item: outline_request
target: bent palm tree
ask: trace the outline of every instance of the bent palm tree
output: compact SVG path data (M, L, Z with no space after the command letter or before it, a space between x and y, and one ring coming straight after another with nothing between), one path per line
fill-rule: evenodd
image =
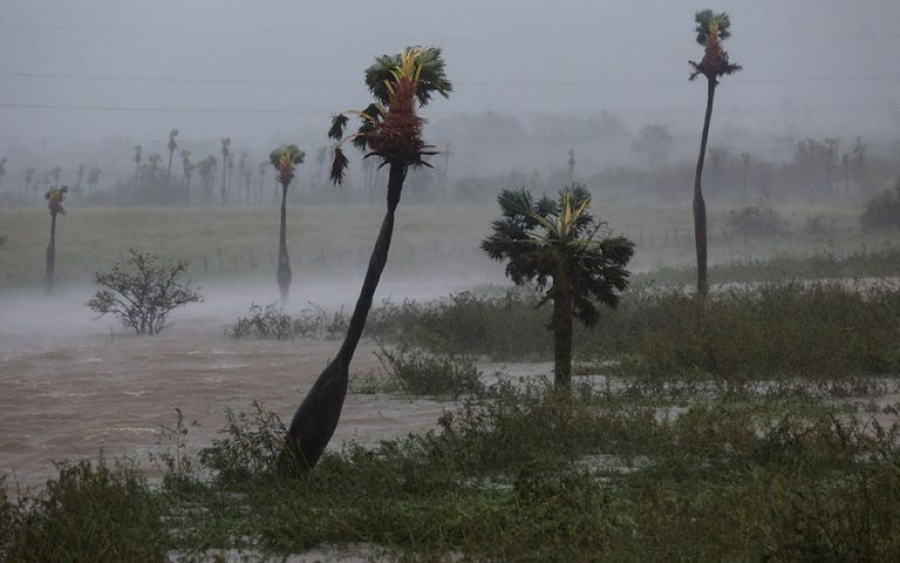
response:
M356 113L362 122L358 132L350 138L359 150L368 151L365 158L378 157L389 170L387 193L387 209L369 263L362 287L348 327L346 336L336 357L321 373L293 417L289 428L288 445L300 471L308 470L315 466L332 436L339 420L347 389L349 365L362 334L377 286L386 263L394 225L395 211L399 202L405 178L409 168L428 164L422 160L425 155L436 154L422 141L421 132L423 121L416 113L416 107L426 105L434 92L447 97L452 88L444 73L444 62L439 48L411 47L394 56L380 56L366 71L366 84L377 100L364 111ZM348 162L340 145L348 119L342 114L333 119L329 136L337 141L330 177L335 184L342 183Z
M302 163L306 154L294 144L288 144L273 151L270 155L270 162L278 172L278 180L282 187L280 217L278 263L276 277L279 286L282 304L286 304L289 296L289 291L292 275L286 241L286 197L287 189L294 176L295 166Z
M695 13L697 42L705 48L704 56L700 63L689 61L694 70L690 76L691 81L701 74L707 78L707 102L698 160L695 175L693 206L697 263L698 268L697 295L704 298L708 292L707 247L707 228L706 207L702 192L701 181L707 145L715 92L719 77L733 74L742 69L740 65L730 63L728 54L722 47L721 42L730 36L730 17L724 12L717 14L708 9Z
M557 389L569 389L571 385L573 319L577 318L588 326L594 326L600 317L595 302L612 307L618 305L618 293L627 289L629 273L625 267L634 254L634 244L625 237L597 237L606 229L606 223L595 219L587 210L591 201L590 193L581 185L561 190L558 201L545 197L535 203L527 190L505 190L497 197L503 216L492 222L493 233L481 243L481 249L496 261L507 260L506 274L517 285L535 282L540 290L547 288L541 303L553 300L551 327L554 337L554 381ZM553 279L548 289L548 279Z
M55 249L56 221L58 214L65 214L65 210L62 204L68 189L67 185L50 189L46 192L45 197L51 217L51 229L50 238L46 252L45 275L46 288L49 293L53 291L55 272L55 258L56 254Z

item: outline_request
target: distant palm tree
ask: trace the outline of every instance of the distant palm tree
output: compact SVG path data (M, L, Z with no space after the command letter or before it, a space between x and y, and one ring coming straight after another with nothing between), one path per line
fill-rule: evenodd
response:
M85 164L80 164L78 168L77 175L77 179L75 188L73 190L76 196L80 197L82 192L82 188L81 186L86 169Z
M100 168L95 166L89 171L87 180L88 186L91 192L96 191L97 186L101 172Z
M503 190L497 199L503 216L492 223L493 232L480 246L493 260L507 260L506 275L518 285L534 282L543 291L552 280L541 303L553 300L552 327L554 338L554 381L557 389L570 390L573 337L573 319L577 318L589 327L597 323L599 315L595 302L615 308L618 302L618 293L627 289L629 273L625 268L634 253L634 244L624 237L605 237L606 224L596 219L587 211L592 197L582 185L562 190L558 201L545 197L536 202L527 190Z
M191 152L183 149L180 154L182 160L184 179L185 177L185 190L183 198L185 204L190 203L190 182L195 165L190 161Z
M711 10L708 9L695 13L695 30L697 43L704 46L704 56L700 63L689 61L694 70L690 76L692 81L702 74L707 80L707 102L698 160L695 175L693 207L698 274L697 279L697 295L704 298L708 292L707 241L707 219L705 202L703 196L701 182L714 100L715 91L719 77L733 74L740 70L741 66L730 62L728 54L722 47L721 42L730 36L730 19L727 13L715 13Z
M292 275L286 240L286 199L287 189L294 176L295 166L302 163L306 153L293 144L288 144L273 151L270 155L270 162L278 172L278 180L282 187L280 216L278 263L276 277L279 286L282 304L286 304L289 297L289 291Z
M223 176L221 186L221 199L223 205L227 204L228 197L226 180L227 174L227 168L229 157L231 153L230 149L231 141L230 137L226 137L221 140L222 166Z
M265 193L264 195L265 187L265 178L266 172L270 163L269 161L265 160L258 163L259 185L259 189L258 200L261 205L264 201Z
M25 178L24 176L25 185L25 189L26 195L30 191L30 187L33 180L35 170L32 168L28 168L25 172Z
M140 187L140 166L142 159L142 146L137 144L134 148L135 152L134 160L135 164L135 191Z
M249 182L245 173L246 169L248 153L243 150L240 153L240 159L238 165L238 191L240 191L240 185L243 180L245 183L245 203L250 206L250 193Z
M362 334L375 292L387 260L393 231L395 213L409 168L427 165L422 158L433 153L421 138L422 121L415 108L427 104L434 93L447 97L452 88L444 73L444 61L439 48L410 47L395 56L383 55L365 71L366 84L377 101L360 113L361 127L351 138L356 147L367 152L366 158L377 157L389 170L387 190L387 209L369 263L359 297L348 325L347 334L337 355L318 377L304 400L295 413L290 425L288 445L298 462L300 470L307 470L315 466L332 436L339 420L347 390L349 365ZM329 136L337 141L330 176L335 184L342 184L348 163L341 146L348 118L339 114L333 118Z
M51 217L51 229L50 238L46 252L45 273L45 280L48 293L53 291L55 272L55 260L56 252L55 247L56 225L57 214L66 214L62 204L68 189L67 185L60 187L52 188L46 192L45 197Z
M214 181L215 170L217 163L217 159L212 155L208 155L206 158L197 163L197 167L200 178L203 197L203 202L207 204L211 203L213 199Z
M169 141L167 147L170 153L167 169L165 181L165 188L168 193L172 162L174 153L178 146L177 142L175 138L178 134L178 130L174 128L170 130Z
M5 158L0 158L0 185L2 185L2 182L3 178L6 174L6 170L5 166L7 161L7 158L3 157Z

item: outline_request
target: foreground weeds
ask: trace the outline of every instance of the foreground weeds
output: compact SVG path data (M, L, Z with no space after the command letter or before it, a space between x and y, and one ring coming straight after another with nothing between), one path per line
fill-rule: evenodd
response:
M611 395L582 388L563 396L545 382L518 388L503 381L480 396L470 396L457 411L442 416L438 431L385 442L370 448L351 443L325 456L317 468L301 479L284 478L278 468L279 449L251 444L280 444L285 437L279 419L257 407L253 414L230 416L224 436L203 453L193 474L150 488L128 464L64 465L43 493L18 500L0 499L2 553L10 561L162 561L169 553L188 560L223 549L252 549L273 555L295 553L326 544L371 544L395 560L442 561L456 556L469 560L553 561L895 561L900 554L900 426L883 427L870 415L860 415L814 399L761 402L745 397L658 403L652 395Z

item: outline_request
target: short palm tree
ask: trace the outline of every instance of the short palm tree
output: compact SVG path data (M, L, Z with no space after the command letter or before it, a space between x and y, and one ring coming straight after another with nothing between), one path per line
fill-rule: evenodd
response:
M698 160L695 175L693 206L696 251L698 272L697 283L697 295L704 298L708 292L707 247L707 218L701 183L716 86L720 77L733 74L741 70L741 66L730 62L728 54L722 47L722 41L730 36L730 19L727 13L715 13L711 10L707 9L695 14L695 30L697 43L704 46L704 56L700 63L688 61L694 70L690 76L692 81L702 74L707 80L707 102Z
M377 101L361 112L354 112L362 121L357 133L348 138L359 149L366 152L365 158L376 158L389 168L387 191L387 209L371 255L365 278L342 345L334 360L320 374L290 422L288 444L297 461L299 470L307 470L315 466L332 436L338 423L347 390L349 365L362 334L375 291L386 263L393 233L395 212L400 199L407 172L412 167L429 166L422 158L433 153L421 138L423 121L417 114L417 108L426 105L435 93L447 97L452 88L444 73L444 63L440 48L411 47L394 56L384 55L365 71L365 83ZM330 177L335 184L342 183L348 164L342 145L348 118L342 114L333 118L329 136L337 142Z
M278 173L277 179L282 188L280 214L278 262L276 277L279 286L282 304L286 304L289 297L289 291L292 275L286 240L286 198L287 190L294 176L295 167L303 162L305 157L305 152L301 150L294 144L289 144L272 151L270 155L270 162L276 169Z
M51 227L50 238L46 252L45 273L45 280L48 293L53 291L55 275L55 259L56 253L55 248L56 222L58 214L65 214L65 210L62 204L68 190L68 186L62 186L49 189L45 194L46 199L51 218Z
M535 282L544 293L542 303L553 300L551 327L554 337L554 382L558 389L570 389L573 336L573 319L577 318L589 327L599 320L598 304L614 307L618 304L618 293L627 289L629 273L625 268L634 253L634 244L624 237L606 237L606 225L587 212L591 201L590 193L582 186L576 185L560 192L558 201L545 197L535 202L528 190L504 190L498 197L502 217L492 222L493 233L482 242L481 247L493 260L507 261L506 274L516 285Z

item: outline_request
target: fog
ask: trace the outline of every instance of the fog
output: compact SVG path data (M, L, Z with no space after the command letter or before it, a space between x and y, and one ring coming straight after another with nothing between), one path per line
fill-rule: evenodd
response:
M115 0L6 0L0 31L0 153L9 159L6 182L21 184L24 168L63 167L63 182L73 183L78 164L91 163L103 169L102 185L127 179L136 143L165 157L168 130L179 129L179 147L191 150L195 158L217 153L220 138L227 137L258 161L277 145L295 141L312 154L327 142L324 134L332 114L369 103L361 73L375 57L415 43L443 47L454 90L449 100L437 100L425 110L427 139L452 154L451 176L503 174L518 168L528 174L564 164L568 148L575 148L585 177L609 165L641 162L631 146L641 126L658 123L670 129L674 139L673 160L694 153L705 103L704 85L688 82L688 61L702 56L693 36L693 13L707 5L678 0L519 2L514 0L437 2L388 0L369 7L347 2L203 0L142 2ZM893 0L716 1L708 7L730 12L733 34L725 46L744 71L723 80L718 92L711 142L775 159L780 139L864 137L876 147L892 142L900 125L900 63L894 55L900 46L900 4Z

